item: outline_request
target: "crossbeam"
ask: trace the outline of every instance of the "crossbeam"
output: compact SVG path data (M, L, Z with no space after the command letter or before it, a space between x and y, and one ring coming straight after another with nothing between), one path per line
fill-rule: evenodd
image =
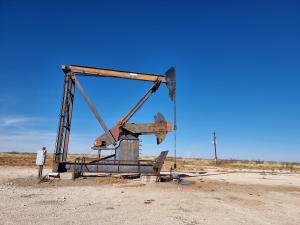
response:
M166 77L162 75L143 73L126 71L116 70L107 69L92 67L83 66L75 65L65 66L67 65L62 65L62 69L65 73L69 72L81 75L91 76L110 77L117 78L121 78L135 80L139 80L152 82L159 81L162 83L167 83L166 78Z

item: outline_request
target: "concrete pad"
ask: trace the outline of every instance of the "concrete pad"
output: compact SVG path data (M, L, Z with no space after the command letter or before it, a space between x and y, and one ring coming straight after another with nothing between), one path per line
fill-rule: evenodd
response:
M60 173L59 175L60 179L72 180L76 177L74 177L74 173L72 172L63 172L65 173Z
M155 183L157 178L156 176L141 175L141 179L140 177L142 183L145 184Z

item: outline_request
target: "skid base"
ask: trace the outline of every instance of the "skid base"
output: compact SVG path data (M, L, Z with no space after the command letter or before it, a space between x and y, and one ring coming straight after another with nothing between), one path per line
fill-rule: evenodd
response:
M82 175L84 172L95 173L126 173L151 175L155 176L159 176L163 164L166 158L168 151L164 151L154 160L117 160L93 158L81 157L83 158L77 158L72 163L71 161L61 162L57 165L54 165L54 168L57 168L57 172L61 173L68 172L72 172L77 175L75 177Z

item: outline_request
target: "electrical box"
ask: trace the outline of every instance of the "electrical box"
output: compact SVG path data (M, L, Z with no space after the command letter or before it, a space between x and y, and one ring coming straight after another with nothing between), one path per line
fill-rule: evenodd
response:
M36 165L39 166L43 166L45 163L46 155L47 151L45 150L39 150L37 151L36 160Z

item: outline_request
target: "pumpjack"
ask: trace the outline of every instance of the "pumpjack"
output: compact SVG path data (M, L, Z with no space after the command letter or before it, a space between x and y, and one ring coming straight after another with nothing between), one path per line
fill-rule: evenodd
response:
M139 137L142 135L155 135L157 144L162 143L165 139L168 132L172 131L172 126L171 122L167 122L161 113L157 113L154 118L154 123L145 123L141 124L129 123L129 121L132 117L155 91L157 91L161 84L166 84L169 91L170 100L175 102L176 82L176 74L174 66L167 70L164 75L160 75L98 68L92 67L73 65L68 66L62 65L62 70L65 76L64 88L57 136L52 168L53 172L63 173L64 172L73 172L76 176L80 175L84 172L109 173L126 173L143 174L159 176L163 164L169 151L162 151L159 156L153 160L143 160L139 159L139 149L140 141ZM119 78L152 82L153 84L147 92L111 129L108 128L92 103L90 99L77 78L77 76L87 76L104 77ZM96 157L79 157L74 160L68 160L68 149L72 118L72 114L74 101L75 87L77 87L104 131L102 135L95 139L92 148L98 153ZM113 154L101 156L101 151L112 150Z

